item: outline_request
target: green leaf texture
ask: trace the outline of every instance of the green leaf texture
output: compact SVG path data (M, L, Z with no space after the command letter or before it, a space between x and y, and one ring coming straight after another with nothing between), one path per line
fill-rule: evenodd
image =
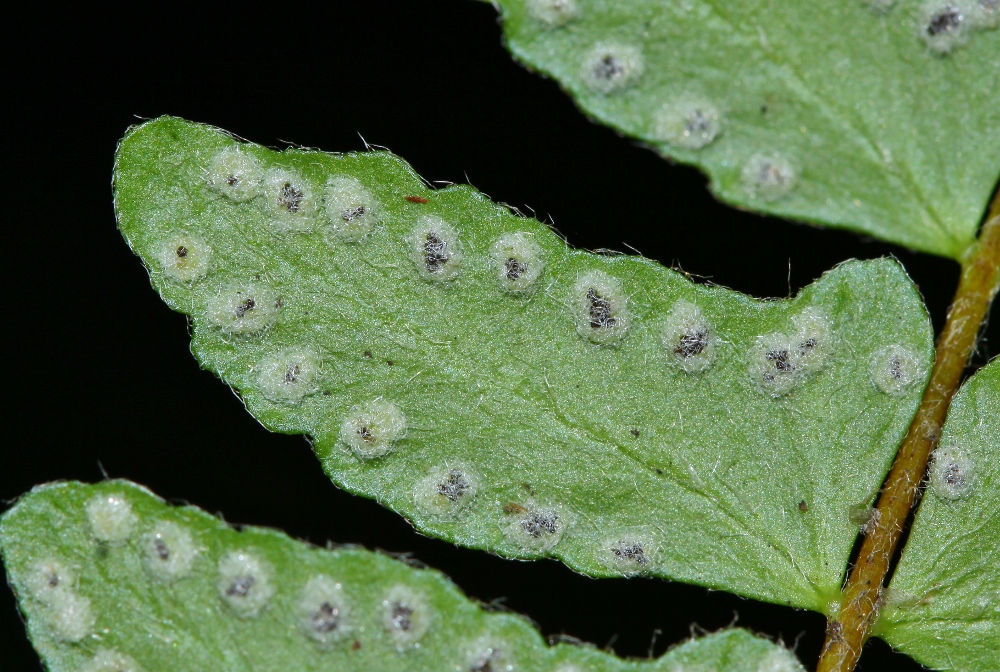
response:
M37 487L0 518L0 547L10 583L16 593L32 641L50 672L194 672L284 670L512 672L518 671L559 672L709 669L721 672L797 672L803 669L788 649L734 628L688 641L653 661L624 661L591 646L562 643L549 646L525 617L487 610L465 596L442 574L356 547L317 548L267 528L243 527L239 531L194 506L172 507L139 485L119 480L92 485L66 481Z
M761 599L824 611L835 597L858 528L848 511L871 500L916 409L932 356L932 334L919 294L896 261L846 262L791 300L759 301L720 287L700 285L648 259L577 252L538 221L518 216L465 185L430 191L403 161L386 152L337 155L295 149L280 153L236 141L217 130L168 117L135 128L121 143L115 168L116 205L122 232L147 265L153 284L170 307L192 316L195 357L239 392L248 410L272 431L308 434L325 470L338 485L400 512L425 534L513 558L555 557L591 576L649 575L692 582Z
M669 159L696 165L709 175L713 193L736 206L813 223L849 229L922 251L959 258L972 242L1000 170L1000 33L994 29L1000 19L996 3L974 0L845 0L825 2L670 0L497 0L508 48L521 63L558 81L589 117L645 142Z
M890 585L877 633L891 644L931 668L970 672L1000 669L1000 360L995 359L966 383L956 395L929 470L928 486L915 518L909 539Z

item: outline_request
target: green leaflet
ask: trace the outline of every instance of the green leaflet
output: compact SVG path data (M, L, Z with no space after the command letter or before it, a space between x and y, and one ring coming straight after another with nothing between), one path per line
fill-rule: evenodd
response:
M680 664L722 671L796 672L802 670L791 651L742 630L726 630L681 644L654 661L625 661L591 646L562 643L549 646L525 618L511 613L489 612L467 597L442 574L356 547L316 548L268 528L244 527L239 531L198 508L170 506L141 486L120 479L92 485L69 481L38 486L0 518L0 546L9 581L19 600L31 640L51 672L192 672L282 670L518 671L554 672L676 670Z
M909 539L893 577L876 633L888 642L931 668L970 672L1000 669L1000 360L995 359L962 386L951 406L939 445L929 469L929 485L917 513Z
M758 301L723 288L699 285L648 259L577 252L539 222L517 216L466 185L430 191L403 161L385 152L339 155L293 149L282 153L239 143L216 129L163 117L132 130L119 147L115 171L116 207L122 232L147 265L154 285L171 307L193 316L193 351L201 363L239 391L249 411L273 431L309 434L326 472L339 486L400 512L424 533L512 558L557 557L576 570L594 576L649 575L685 581L824 612L838 594L843 569L858 531L849 510L871 501L917 406L932 355L930 326L918 293L898 263L889 259L844 263L790 301Z
M587 115L645 142L670 159L699 166L710 176L712 192L728 203L772 214L860 232L923 251L959 258L971 243L1000 171L1000 34L1000 8L981 0L842 0L835 2L712 2L704 0L498 0L508 47L519 61L559 81Z

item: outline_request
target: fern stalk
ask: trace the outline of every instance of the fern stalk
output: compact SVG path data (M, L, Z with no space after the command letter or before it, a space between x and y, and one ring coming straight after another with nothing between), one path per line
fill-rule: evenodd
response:
M839 614L829 619L826 638L816 672L852 672L878 615L891 561L923 480L931 453L936 445L951 402L975 347L978 334L1000 285L1000 190L994 196L977 242L971 246L963 259L960 283L948 312L946 323L937 343L935 362L929 383L883 487L870 528L865 530L862 545L843 592Z

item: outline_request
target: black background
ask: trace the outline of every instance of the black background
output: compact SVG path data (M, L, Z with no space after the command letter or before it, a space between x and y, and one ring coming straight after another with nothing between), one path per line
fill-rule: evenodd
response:
M235 395L194 363L183 316L167 310L114 227L110 185L114 144L136 119L171 114L219 126L256 142L281 148L284 141L336 151L362 150L362 138L404 156L425 179L471 183L495 199L549 217L576 247L628 250L626 243L648 256L754 296L787 296L844 259L896 255L921 287L938 331L959 274L956 263L856 237L736 211L713 201L699 172L662 161L655 154L586 119L556 85L517 66L502 47L497 17L491 6L466 0L360 0L309 11L288 3L256 16L241 8L185 15L144 12L99 20L92 16L9 17L6 32L16 47L6 63L5 109L15 154L7 157L2 253L7 435L0 457L0 498L11 500L37 483L59 479L99 480L103 474L135 480L172 500L185 500L237 522L278 527L302 539L358 543L395 552L406 552L451 576L467 593L486 602L497 600L535 620L545 635L565 633L633 657L657 654L689 635L693 624L710 631L734 622L792 644L810 667L817 658L825 623L821 616L652 579L591 581L554 562L512 562L419 536L396 514L338 490L325 477L304 438L268 434L245 412ZM39 670L8 588L0 588L0 666L5 670ZM861 659L865 670L917 670L919 666L875 640ZM975 361L981 365L989 355L988 340Z

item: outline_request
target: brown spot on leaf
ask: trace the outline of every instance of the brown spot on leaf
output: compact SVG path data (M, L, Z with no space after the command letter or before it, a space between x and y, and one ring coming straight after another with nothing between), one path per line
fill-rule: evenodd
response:
M513 502L507 502L502 507L504 513L509 515L527 513L528 509L523 506Z

